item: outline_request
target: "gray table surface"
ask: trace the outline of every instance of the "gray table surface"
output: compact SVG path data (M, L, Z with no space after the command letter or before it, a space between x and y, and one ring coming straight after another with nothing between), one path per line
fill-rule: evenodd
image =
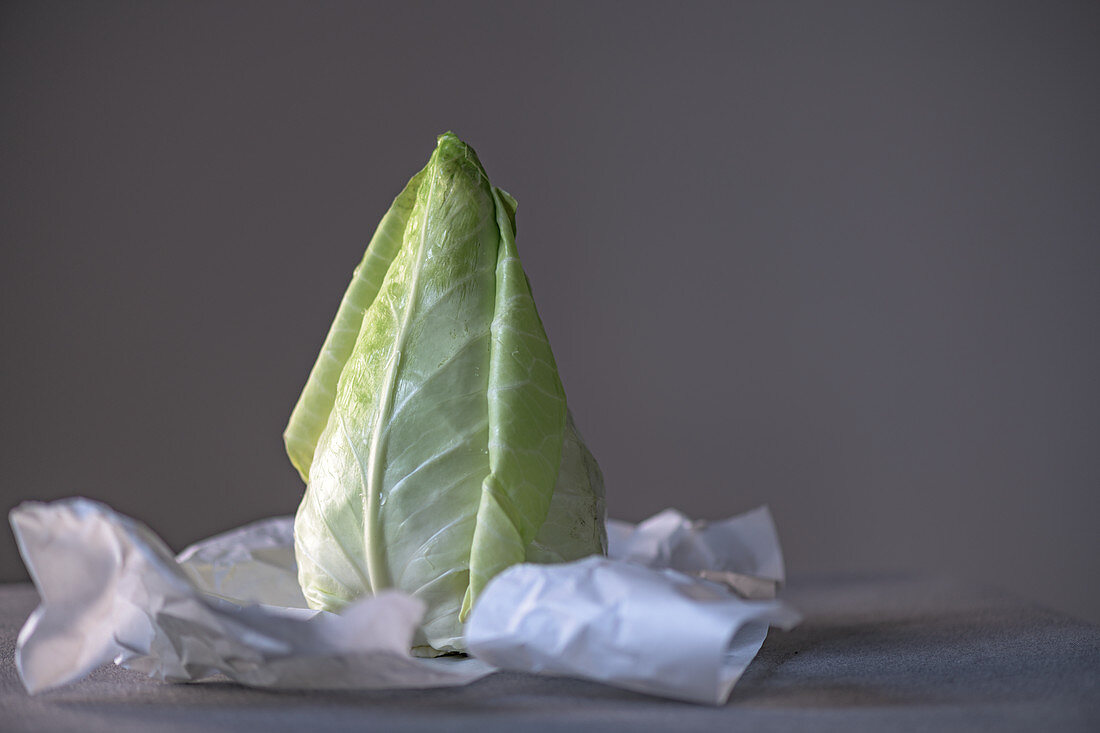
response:
M172 686L108 666L76 684L32 697L24 692L12 662L17 631L38 600L31 585L0 585L0 731L215 731L430 730L513 731L598 729L608 731L756 731L971 730L1100 731L1100 627L1053 612L1000 592L941 579L878 576L874 577L816 577L793 580L783 595L805 613L806 621L792 632L772 632L725 707L708 707L663 700L577 680L499 673L463 688L388 692L264 692L221 681Z

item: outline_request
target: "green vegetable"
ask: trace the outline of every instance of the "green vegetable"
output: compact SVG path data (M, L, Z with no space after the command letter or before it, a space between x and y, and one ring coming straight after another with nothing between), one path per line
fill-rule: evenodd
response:
M464 650L462 622L488 580L507 567L518 562L560 562L606 551L602 476L569 417L555 362L515 247L515 199L491 184L474 151L449 132L441 136L427 166L409 181L381 222L350 285L284 434L289 457L308 484L295 521L295 542L301 587L311 607L337 611L362 595L396 587L422 599L429 605L415 652L429 654Z

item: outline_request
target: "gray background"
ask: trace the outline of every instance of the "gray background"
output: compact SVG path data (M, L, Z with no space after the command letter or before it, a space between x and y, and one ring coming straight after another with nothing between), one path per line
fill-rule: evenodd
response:
M437 133L451 128L477 148L493 180L519 198L519 246L578 422L604 469L612 514L635 521L672 504L697 517L721 517L767 502L776 514L791 570L933 569L1006 587L1099 622L1100 372L1100 143L1100 5L1063 3L398 4L6 2L0 8L0 405L0 504L84 494L144 520L174 547L255 518L293 511L303 488L282 452L281 432L355 263L388 202L429 155ZM0 579L26 577L7 534L0 541Z

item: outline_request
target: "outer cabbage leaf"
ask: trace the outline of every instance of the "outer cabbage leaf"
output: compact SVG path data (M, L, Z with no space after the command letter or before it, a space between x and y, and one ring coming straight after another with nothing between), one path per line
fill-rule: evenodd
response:
M295 544L303 593L311 606L336 611L363 594L394 586L418 596L429 605L417 643L425 653L464 650L460 624L489 578L515 562L566 560L605 550L602 487L599 472L572 425L553 357L516 250L514 232L515 200L491 186L473 150L450 134L445 134L426 167L400 195L373 239L359 271L382 281L372 293L366 283L345 300L287 432L288 452L299 469L308 471L308 486L295 522ZM311 454L308 446L325 410L328 385L332 385L333 398ZM343 349L357 320L359 329L351 348ZM349 293L368 278L357 274Z
M286 449L292 463L306 482L319 437L326 425L334 404L337 382L356 342L365 312L376 296L388 269L400 247L423 172L412 178L380 222L359 265L354 269L352 281L346 291L318 358L291 416L284 434Z

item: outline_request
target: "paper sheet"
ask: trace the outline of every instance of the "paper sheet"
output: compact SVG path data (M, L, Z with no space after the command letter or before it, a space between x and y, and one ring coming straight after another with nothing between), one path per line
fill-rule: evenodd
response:
M408 648L425 607L416 599L394 591L358 601L341 614L263 604L262 581L273 575L294 579L294 569L264 564L263 559L273 547L272 539L286 539L289 535L268 534L269 524L253 525L189 549L182 565L147 527L85 498L48 503L25 503L11 513L19 548L43 600L21 631L17 646L17 670L30 693L77 680L109 660L166 681L189 681L221 673L246 685L280 688L416 688L464 684L493 671L479 660L426 660L409 657ZM273 595L276 600L290 595L284 582ZM246 606L225 599L240 591ZM228 566L234 559L244 564L241 575ZM207 571L212 585L196 585ZM247 564L254 564L255 577L249 578Z
M694 522L670 509L637 526L609 521L610 556L554 566L518 565L495 578L483 592L465 629L471 658L418 659L407 654L412 635L424 611L421 602L395 590L361 600L339 615L307 609L296 579L291 516L263 520L192 545L175 558L161 540L141 524L89 499L73 498L48 504L28 502L12 511L11 520L21 552L43 600L20 632L16 654L18 672L30 693L73 682L110 660L166 681L191 681L221 673L245 685L278 688L419 688L465 684L493 672L495 668L582 677L638 691L720 705L763 642L769 624L788 628L798 622L798 614L780 601L745 598L770 598L783 578L782 554L770 514L765 507L719 523Z
M492 603L477 604L466 628L467 643L474 656L505 669L582 677L646 693L711 704L723 703L764 640L769 624L789 628L798 622L798 615L779 601L745 602L720 585L692 578L674 570L655 571L623 561L594 557L565 565L521 565L508 569L490 582Z

